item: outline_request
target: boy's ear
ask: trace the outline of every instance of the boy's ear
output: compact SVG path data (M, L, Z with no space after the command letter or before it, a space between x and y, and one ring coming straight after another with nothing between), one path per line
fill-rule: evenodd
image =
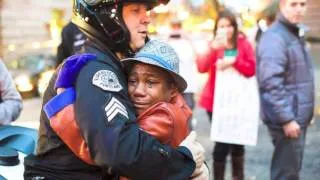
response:
M170 91L171 91L170 94L170 101L171 101L177 96L179 92L177 87L173 86L175 87L172 87Z

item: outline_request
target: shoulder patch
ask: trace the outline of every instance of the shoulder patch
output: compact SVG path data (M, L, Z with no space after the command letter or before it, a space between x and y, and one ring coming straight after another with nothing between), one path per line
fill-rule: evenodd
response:
M115 73L109 70L101 70L97 72L93 75L92 84L106 91L110 91L117 92L121 91L123 88L118 79L118 78Z
M112 98L108 104L106 105L105 110L108 121L109 122L111 122L113 119L117 114L121 114L127 118L127 119L129 118L128 113L124 105L117 99L113 97Z

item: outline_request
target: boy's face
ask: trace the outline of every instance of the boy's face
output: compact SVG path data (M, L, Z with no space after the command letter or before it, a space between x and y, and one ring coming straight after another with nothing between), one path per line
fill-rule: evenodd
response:
M164 71L157 67L150 65L142 63L135 63L132 68L129 74L128 81L128 85L129 95L134 106L138 114L139 115L147 109L153 105L159 102L169 102L176 92L178 92L176 88L172 87L169 83L168 79L171 78L168 73Z
M139 49L145 44L145 40L147 35L147 29L149 22L150 24L150 19L148 14L147 11L147 5L140 3L127 3L123 5L122 15L124 22L128 29L130 33L130 46L135 52Z

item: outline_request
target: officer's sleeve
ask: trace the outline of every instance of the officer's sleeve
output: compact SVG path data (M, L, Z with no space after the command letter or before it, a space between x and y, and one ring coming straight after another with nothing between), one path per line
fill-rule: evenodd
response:
M261 39L258 49L258 59L257 73L258 81L261 97L261 102L264 108L270 109L264 111L269 113L268 116L274 124L284 124L292 120L295 120L295 115L293 107L295 98L294 95L288 94L288 93L285 87L285 81L286 71L288 60L286 54L286 45L284 41L278 34L271 32L267 32Z
M120 82L116 71L101 68L102 64L98 62L90 62L81 70L76 83L76 89L75 116L81 132L89 148L90 154L94 162L100 166L111 167L119 173L132 179L187 179L192 173L195 167L190 151L183 147L177 149L173 149L168 146L160 144L156 139L139 129L138 125L134 121L134 113L129 101L125 82Z

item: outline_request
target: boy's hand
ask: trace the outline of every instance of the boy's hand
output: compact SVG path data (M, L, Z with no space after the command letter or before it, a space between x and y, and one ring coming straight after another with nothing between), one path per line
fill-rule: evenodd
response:
M92 54L77 54L79 55L74 55L66 59L59 72L55 83L55 88L64 88L73 87L75 83L77 78L80 71L83 67L88 61L96 59L96 56Z

